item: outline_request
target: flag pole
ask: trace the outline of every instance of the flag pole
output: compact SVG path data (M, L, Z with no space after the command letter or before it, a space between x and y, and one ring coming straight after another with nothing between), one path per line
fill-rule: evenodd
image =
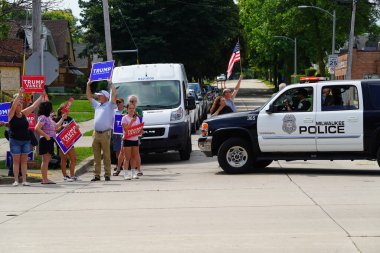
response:
M242 60L241 56L240 58L239 62L240 60L240 64L241 76L243 74L242 69L242 62L241 58ZM241 53L241 46L238 38L239 48L240 46L240 51ZM240 55L241 55L242 54L240 54Z

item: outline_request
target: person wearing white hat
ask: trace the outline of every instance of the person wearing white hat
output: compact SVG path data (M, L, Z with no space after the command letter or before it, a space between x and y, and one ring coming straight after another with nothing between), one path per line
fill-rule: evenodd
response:
M112 91L112 95L110 100L110 94L106 90L102 90L94 94L97 96L97 101L92 97L91 88L91 83L90 79L87 83L86 94L87 98L91 103L95 110L94 122L94 126L93 141L92 145L94 156L94 167L95 167L93 179L90 181L100 181L101 165L101 154L103 151L103 160L105 173L104 174L105 181L110 181L111 171L111 164L110 145L111 131L113 127L114 113L114 106L116 102L116 98L117 94L114 84L110 82L110 86Z

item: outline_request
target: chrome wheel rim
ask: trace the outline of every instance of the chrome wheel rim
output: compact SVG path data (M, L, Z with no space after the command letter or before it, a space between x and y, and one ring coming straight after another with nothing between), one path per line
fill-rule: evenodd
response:
M240 146L234 146L230 148L229 148L226 154L226 159L228 164L233 167L238 168L243 166L247 163L248 159L248 153L245 148L244 148Z

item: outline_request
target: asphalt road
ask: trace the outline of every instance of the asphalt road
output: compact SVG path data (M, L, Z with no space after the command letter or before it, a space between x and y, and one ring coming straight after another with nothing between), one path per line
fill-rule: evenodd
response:
M192 252L340 252L344 253L359 252L380 252L380 169L374 161L311 161L273 162L267 169L240 175L226 175L218 166L216 158L206 158L196 147L197 136L193 135L193 152L189 161L181 162L177 153L156 154L143 157L144 176L136 180L124 181L122 177L113 177L111 182L90 183L91 172L82 176L83 182L69 183L62 182L48 187L36 184L29 187L0 186L0 252ZM266 98L242 97L245 102L238 104L242 110ZM249 94L260 94L254 88ZM252 81L253 89L256 82Z

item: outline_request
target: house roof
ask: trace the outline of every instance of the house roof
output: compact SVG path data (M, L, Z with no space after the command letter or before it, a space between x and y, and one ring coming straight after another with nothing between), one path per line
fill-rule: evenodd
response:
M23 40L21 39L3 39L5 40L0 40L0 61L7 62L13 62L11 63L18 62L16 63L22 62L23 50Z
M86 49L86 44L84 44L74 43L73 48L74 46L74 52L76 61L75 62L75 66L79 68L88 68L89 61L88 56L84 56L82 57L78 56Z
M66 20L43 20L42 22L44 23L47 28L51 31L55 44L56 49L58 56L58 58L63 58L66 54L66 40L67 36L71 36L69 25L69 22Z

